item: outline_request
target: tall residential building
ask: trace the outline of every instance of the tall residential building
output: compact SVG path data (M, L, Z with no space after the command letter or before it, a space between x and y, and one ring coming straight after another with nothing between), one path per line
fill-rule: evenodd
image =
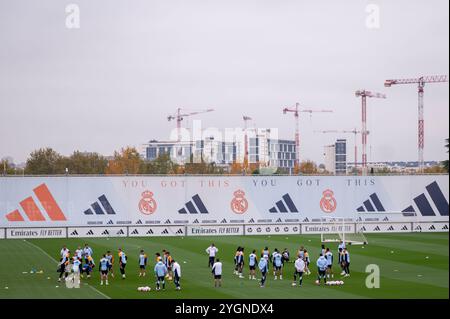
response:
M346 139L337 139L335 144L324 146L324 159L325 169L329 172L336 175L345 175L347 172L347 154Z
M335 174L338 175L345 175L347 172L347 148L346 143L347 145L346 139L338 139L335 144Z

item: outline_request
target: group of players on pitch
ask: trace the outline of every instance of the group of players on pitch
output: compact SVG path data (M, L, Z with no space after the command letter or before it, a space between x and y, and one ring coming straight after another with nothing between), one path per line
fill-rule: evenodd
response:
M249 280L257 280L256 275L256 270L259 269L261 275L260 286L264 288L269 270L269 265L272 264L274 280L283 280L283 270L285 263L290 263L290 252L285 248L281 253L277 248L271 253L267 246L261 252L259 260L254 249L248 256ZM330 249L322 245L320 254L316 262L318 276L315 284L320 285L322 280L327 284L327 279L334 278L333 267L333 254ZM302 246L298 250L296 259L294 263L293 287L297 285L298 278L298 286L301 287L303 282L303 275L310 275L310 259L308 251ZM209 267L211 267L215 282L215 287L221 287L222 283L222 264L219 258L215 258L219 250L213 244L205 250L209 255ZM342 269L341 275L345 277L350 277L350 255L345 244L342 240L338 247L338 263ZM234 257L234 274L244 279L243 273L245 261L244 247L238 247Z
M281 252L276 248L271 254L269 248L265 247L262 251L259 259L254 249L248 256L249 280L257 280L256 273L258 268L261 275L260 286L264 288L271 263L273 270L274 280L283 280L283 269L285 264L291 262L290 253L286 248ZM64 245L60 252L60 262L58 266L59 282L63 277L67 279L70 273L74 274L73 280L79 280L85 275L90 278L95 266L92 249L87 243L84 248L78 247L72 256L68 248ZM181 265L173 259L169 251L163 250L161 255L158 251L155 255L154 273L156 278L156 290L166 289L166 279L174 282L176 290L181 290ZM322 279L326 285L327 279L334 278L333 267L333 254L330 249L322 245L320 255L316 262L318 276L316 282L320 286ZM310 259L308 250L301 246L298 251L294 265L293 286L297 285L302 286L303 280L303 275L310 275ZM217 256L219 249L212 244L205 250L209 257L208 265L211 269L215 287L222 287L222 263ZM100 285L109 285L108 276L114 277L113 267L115 258L111 251L107 251L100 259L98 268L100 273ZM342 270L341 275L346 277L350 276L350 255L344 242L340 241L338 248L338 262ZM234 274L244 279L243 273L245 262L244 247L237 247L234 258ZM128 257L122 248L118 248L119 267L122 279L126 278L126 268ZM147 254L141 249L138 257L139 265L139 277L145 277L148 260Z
M59 283L63 277L67 279L70 273L74 274L74 280L80 280L76 277L83 278L85 273L88 279L96 266L94 261L92 249L87 243L84 248L78 247L72 257L68 248L64 245L60 252L61 257L58 265L59 279ZM181 290L180 280L181 278L181 266L172 257L168 251L164 250L161 255L159 252L155 254L155 261L154 272L157 279L156 286L156 290L165 289L166 283L164 279L173 280L176 290ZM115 259L111 251L107 251L100 259L98 268L100 273L100 285L109 285L108 276L114 277L114 272L113 267ZM126 279L126 266L128 261L128 257L122 248L118 248L119 268L122 279ZM140 250L138 258L139 264L139 277L145 277L148 262L148 258L144 250Z

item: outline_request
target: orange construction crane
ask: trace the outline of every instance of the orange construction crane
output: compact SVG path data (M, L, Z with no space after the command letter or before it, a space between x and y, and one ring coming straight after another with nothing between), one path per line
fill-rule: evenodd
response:
M355 170L357 167L357 134L361 134L361 131L359 131L355 128L352 130L332 130L316 131L314 132L325 133L330 133L349 134L354 134L354 164ZM368 132L367 132L368 134L370 133Z
M174 114L167 117L168 121L176 120L177 122L177 142L181 142L181 123L184 119L186 117L210 112L214 111L214 109L210 109L195 111L188 112L186 113L182 113L183 109L182 108L178 108Z
M309 113L311 117L311 115L318 112L321 113L325 112L329 113L334 111L330 110L318 110L306 109L300 110L300 103L297 102L293 108L284 108L282 113L286 114L289 112L294 113L295 119L295 135L296 155L295 164L297 169L299 168L300 160L300 140L299 121L299 113Z
M419 171L423 173L424 161L424 106L423 99L424 89L425 83L435 83L448 82L448 77L445 75L439 75L437 76L424 76L417 78L398 79L394 79L386 80L384 84L386 88L387 87L391 87L392 85L403 84L418 84L418 157Z
M367 125L367 106L366 99L367 97L372 98L381 98L385 99L386 95L385 94L373 92L365 90L359 90L355 92L355 97L361 97L362 103L362 128L361 132L362 138L362 174L365 175L367 174L367 138L368 134Z

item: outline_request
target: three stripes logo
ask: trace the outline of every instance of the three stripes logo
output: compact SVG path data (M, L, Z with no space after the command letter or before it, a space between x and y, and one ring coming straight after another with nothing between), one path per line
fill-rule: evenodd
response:
M179 235L185 234L183 233L185 232L181 229L177 229L179 230L175 233Z
M115 215L116 213L105 195L104 194L99 197L98 198L99 203L100 201L100 205L97 201L91 204L91 208L87 209L84 213L86 215L97 215L105 215L105 211L107 215Z
M183 208L178 211L179 214L205 214L209 214L209 212L206 207L202 200L198 194L197 194L192 197L192 200L186 203L184 208Z
M103 236L108 235L110 234L108 230L104 230L106 231L103 231L101 235L105 235Z
M280 201L276 202L275 206L270 209L269 212L272 213L299 213L299 212L292 199L290 195L289 194L285 194Z
M45 183L44 183L33 189L33 191L39 202L47 214L51 221L67 221L66 217L59 206L48 188ZM38 206L32 196L30 196L23 200L19 203L28 220L32 222L47 221L47 218L43 214ZM26 220L18 209L16 209L5 216L9 222L23 222Z
M139 235L139 231L136 229L134 229L131 233L131 235Z
M78 234L77 230L75 230L69 235L72 236L78 236Z
M90 230L85 234L88 235L94 235L94 232L91 230Z
M449 204L446 199L437 182L435 180L433 183L429 184L426 188L427 193L431 199L440 216L449 216ZM417 207L419 211L422 216L436 216L436 213L427 197L425 192L418 196L413 199L414 203ZM417 216L416 210L412 204L402 211L403 216Z
M373 192L366 201L364 201L362 206L358 207L357 210L359 212L385 212L384 206L382 204L377 194Z

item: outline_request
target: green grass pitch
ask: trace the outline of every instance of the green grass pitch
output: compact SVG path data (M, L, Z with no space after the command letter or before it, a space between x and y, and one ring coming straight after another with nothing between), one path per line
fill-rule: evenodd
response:
M425 298L449 298L449 235L445 233L411 233L409 234L380 234L368 235L369 244L365 246L350 246L351 260L351 277L343 279L346 283L342 286L315 286L316 268L311 266L312 274L305 277L303 288L291 286L293 267L292 262L285 267L283 280L274 281L271 274L265 288L260 288L257 282L248 280L248 270L246 266L245 279L239 279L233 273L233 257L236 246L245 246L247 256L252 249L257 249L258 253L267 245L271 250L288 248L293 255L300 245L304 245L310 253L311 259L314 264L320 249L320 239L318 235L251 236L225 237L152 238L64 239L0 240L0 251L3 259L0 265L0 298L130 298L134 299L147 298L151 299L166 298L178 299L207 298L239 299L246 298ZM110 286L100 286L98 269L94 269L94 276L89 280L83 279L81 289L70 289L57 282L56 263L52 257L56 259L63 244L67 245L71 251L87 242L94 249L94 257L97 265L102 253L109 249L115 253L115 274L119 273L117 267L117 248L122 246L129 258L127 266L127 277L124 281L118 276L110 280ZM152 270L155 252L159 252L166 248L182 266L182 291L175 291L173 283L169 283L165 291L155 292L155 281ZM219 255L224 265L223 288L214 289L210 271L207 267L208 258L205 250L213 241L220 250ZM365 284L366 276L365 269L368 264L375 264L380 267L381 285L380 289L368 289ZM139 279L137 261L140 248L145 249L149 259L149 267L147 277ZM138 286L151 286L153 291L147 293L137 292ZM43 274L29 274L32 268L45 271ZM331 242L329 246L336 255L337 244ZM335 273L339 273L339 267L334 265Z

